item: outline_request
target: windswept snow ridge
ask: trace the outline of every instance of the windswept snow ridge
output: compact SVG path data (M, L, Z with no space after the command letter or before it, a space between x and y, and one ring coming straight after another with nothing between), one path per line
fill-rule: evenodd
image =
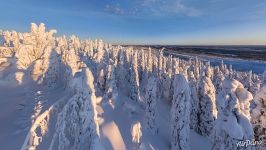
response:
M9 93L14 89L24 89L20 91L14 91L14 95L4 92L0 92L0 108L5 111L0 113L1 128L9 126L11 130L17 127L22 127L16 133L0 129L0 144L6 145L2 149L47 149L51 150L55 149L64 150L68 149L87 150L121 150L125 149L150 150L178 150L201 149L206 150L211 149L216 150L265 149L266 145L251 145L244 147L236 143L247 140L265 141L266 72L262 75L251 72L239 72L221 62L220 66L212 66L207 62L195 58L187 60L165 56L163 49L159 51L150 48L140 50L133 47L115 46L105 43L101 40L80 40L77 36L65 37L55 37L56 30L46 31L44 23L37 25L32 23L30 32L24 33L6 31L0 32L3 42L0 48L0 89L10 89ZM25 112L23 121L15 122L20 125L15 126L13 122L22 118L9 118L5 116L18 117L17 112ZM4 106L18 105L17 109L4 109ZM18 143L19 147L5 142L12 141Z

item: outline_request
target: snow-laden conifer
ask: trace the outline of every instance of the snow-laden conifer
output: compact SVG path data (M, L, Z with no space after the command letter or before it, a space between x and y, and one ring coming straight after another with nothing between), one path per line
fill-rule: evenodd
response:
M207 66L207 67L205 70L205 75L201 77L198 87L199 97L199 133L205 136L208 136L211 132L213 127L213 123L217 116L216 102L215 99L216 95L215 94L215 88L210 77L211 77L209 66Z
M265 111L266 109L266 69L263 74L263 80L264 80L260 90L257 92L254 98L254 103L255 101L256 106L252 111L252 122L254 129L255 138L256 140L260 140L265 141L266 137L266 115ZM263 147L260 147L261 145L256 149L263 150Z
M217 67L215 67L214 72L213 83L216 90L216 94L220 91L222 90L222 83L225 78L221 70Z
M190 123L190 127L196 131L197 132L198 132L199 124L199 100L198 93L197 84L196 80L192 71L190 71L189 74L188 78L189 80L189 85L191 93L191 106Z
M111 64L109 64L107 68L108 76L108 77L106 81L106 85L104 95L105 93L104 98L107 100L111 100L115 105L117 98L118 94L117 83L115 72L115 69L113 65Z
M71 86L76 92L74 96L70 99L68 101L60 113L58 117L57 124L57 130L59 141L58 145L58 149L62 150L67 149L92 149L96 140L98 139L99 135L99 131L97 121L96 101L95 92L93 84L94 79L92 74L89 69L84 69L83 71L76 74L74 79L71 82Z
M245 89L243 85L238 81L233 79L227 78L223 82L222 90L218 92L217 101L218 115L211 137L213 146L212 147L213 150L222 150L226 149L239 150L245 149L246 150L254 150L254 146L252 145L247 146L240 143L249 139L250 143L254 139L252 126L250 122L250 102L253 98L251 93Z
M186 150L190 149L190 141L189 137L190 129L190 118L191 96L190 89L186 78L182 75L179 74L175 76L174 84L173 82L174 88L174 92L171 109L171 122L170 120L171 126L171 150Z
M150 76L148 80L148 83L146 88L145 101L145 112L146 124L146 128L153 134L155 134L157 129L155 120L156 118L156 106L158 97L157 96L157 80L155 76Z
M137 56L136 54L138 53L134 53L132 60L132 61L129 71L129 96L132 100L136 101L136 102L140 100L139 82L138 71L138 65Z

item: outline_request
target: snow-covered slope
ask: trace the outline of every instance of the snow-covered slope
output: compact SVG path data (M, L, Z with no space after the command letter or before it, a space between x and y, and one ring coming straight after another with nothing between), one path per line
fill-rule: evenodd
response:
M4 44L0 46L0 143L3 149L56 149L63 150L67 149L110 150L136 149L145 150L163 150L178 149L183 150L190 149L194 150L227 149L233 148L240 149L245 147L236 147L236 142L240 140L253 140L262 136L264 132L253 132L253 127L259 131L264 131L265 123L258 125L258 120L263 120L261 113L265 103L263 92L265 88L263 75L247 72L239 72L223 64L214 68L207 62L196 59L185 60L164 55L163 51L157 51L150 49L136 49L132 47L113 46L100 40L80 40L77 36L65 37L54 37L55 30L45 31L45 24L32 24L31 31L27 33L3 31ZM254 96L255 105L251 116L249 107ZM264 148L264 144L259 146Z

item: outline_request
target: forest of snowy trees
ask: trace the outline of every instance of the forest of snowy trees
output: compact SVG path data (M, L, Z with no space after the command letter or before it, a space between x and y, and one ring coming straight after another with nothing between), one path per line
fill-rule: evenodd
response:
M1 31L2 41L0 51L1 64L5 63L14 66L0 72L1 85L9 84L26 85L34 84L42 85L47 89L54 89L60 86L73 95L69 100L57 101L47 110L35 120L30 128L24 143L21 149L38 149L44 142L51 149L91 149L95 150L105 149L100 140L101 133L99 129L100 119L96 108L107 103L111 103L114 109L122 105L119 95L123 94L128 97L128 110L133 114L138 111L143 113L144 121L140 121L132 132L132 141L137 143L136 149L146 149L142 144L141 129L155 136L160 133L159 124L165 124L165 122L158 122L156 118L161 113L158 105L163 103L169 106L170 124L170 132L169 150L190 150L190 130L210 139L214 150L254 150L252 149L263 150L266 146L260 143L260 141L266 142L266 69L263 75L250 72L243 72L237 71L221 62L220 66L213 66L207 61L194 57L188 60L182 59L169 55L165 55L163 50L158 51L153 49L137 49L133 47L114 46L99 40L81 40L76 36L64 37L55 37L56 30L46 31L44 24L37 25L32 23L30 32L24 33L13 31ZM246 146L243 141L252 141ZM48 134L48 130L55 131ZM48 135L51 139L46 141Z

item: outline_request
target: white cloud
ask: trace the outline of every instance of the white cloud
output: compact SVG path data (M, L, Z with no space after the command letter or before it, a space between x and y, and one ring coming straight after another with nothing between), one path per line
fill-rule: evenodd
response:
M104 11L117 15L141 16L149 15L156 16L183 15L192 17L199 16L203 13L201 11L191 6L186 5L182 0L138 0L134 2L131 2L129 6L125 6L118 4L120 3L113 4L109 4L105 5Z
M141 4L143 6L147 6L158 1L159 0L140 0L142 1Z
M107 4L104 9L106 12L112 13L118 15L123 15L124 14L124 10L121 8L117 6L107 5L109 4Z
M197 9L192 7L186 6L185 5L180 2L182 1L177 1L175 5L172 5L175 7L171 9L173 10L171 11L178 13L184 14L188 16L199 16L203 13L201 11Z
M189 16L199 16L203 13L201 11L193 7L185 5L181 0L141 0L141 5L143 8L144 9L148 9L155 15L162 15L177 14Z

